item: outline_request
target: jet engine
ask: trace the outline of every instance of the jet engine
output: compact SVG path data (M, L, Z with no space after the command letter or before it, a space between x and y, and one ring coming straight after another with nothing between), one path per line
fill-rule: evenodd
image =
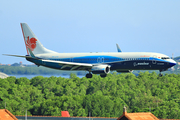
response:
M98 66L93 66L91 70L92 73L95 74L108 74L110 71L110 66L106 65L96 65Z

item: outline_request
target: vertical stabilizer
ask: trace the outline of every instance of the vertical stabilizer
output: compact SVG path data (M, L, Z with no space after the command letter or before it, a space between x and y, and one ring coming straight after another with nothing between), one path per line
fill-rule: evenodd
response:
M24 39L25 44L27 51L28 56L30 54L28 49L29 49L31 50L33 54L37 54L50 53L56 53L56 52L46 49L41 43L29 27L26 23L21 23L21 26Z

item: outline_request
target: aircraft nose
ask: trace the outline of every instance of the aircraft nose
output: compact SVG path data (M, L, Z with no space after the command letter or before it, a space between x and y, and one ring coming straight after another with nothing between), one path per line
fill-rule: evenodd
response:
M170 61L170 66L172 67L176 65L177 63L173 60Z

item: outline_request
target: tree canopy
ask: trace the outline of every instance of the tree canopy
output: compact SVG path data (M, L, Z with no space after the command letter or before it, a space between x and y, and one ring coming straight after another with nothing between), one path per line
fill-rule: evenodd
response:
M56 77L53 76L48 78L47 77L39 76L33 78L29 80L25 77L21 78L9 77L5 79L0 79L0 98L2 99L0 102L0 109L4 108L5 101L6 103L6 108L15 115L24 115L27 108L28 111L28 115L44 115L59 116L61 115L61 111L68 110L71 116L88 116L90 111L92 116L97 117L118 117L122 114L124 105L126 106L129 113L134 112L147 112L151 111L153 114L159 118L163 118L176 119L180 118L180 74L166 74L162 77L159 77L155 72L151 73L147 72L143 73L141 71L137 77L133 73L123 74L108 74L106 78L102 78L98 75L94 75L91 79L77 77L75 74L71 74L70 78Z

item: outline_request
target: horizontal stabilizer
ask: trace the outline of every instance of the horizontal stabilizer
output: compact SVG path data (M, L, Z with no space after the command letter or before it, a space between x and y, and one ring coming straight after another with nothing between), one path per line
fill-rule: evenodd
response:
M33 58L30 56L26 56L16 55L4 54L2 55L11 56L18 57L29 58Z

